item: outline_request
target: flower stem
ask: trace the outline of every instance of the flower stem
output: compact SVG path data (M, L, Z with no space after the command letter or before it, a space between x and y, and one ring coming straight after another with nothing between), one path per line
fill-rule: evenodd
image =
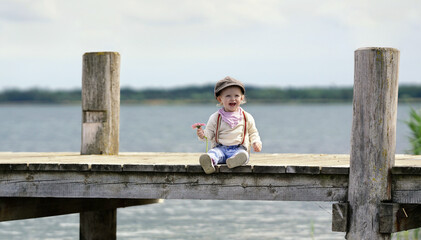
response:
M207 137L205 137L206 141L206 154L208 151L208 141Z

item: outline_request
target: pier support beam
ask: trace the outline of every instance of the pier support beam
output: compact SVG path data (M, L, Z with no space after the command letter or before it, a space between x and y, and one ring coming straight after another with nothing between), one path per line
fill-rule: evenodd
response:
M421 204L410 204L388 203L381 203L379 206L379 229L380 233L387 233L387 234L415 229L421 227ZM332 231L341 232L346 232L348 220L347 218L349 203L334 203L332 209Z
M84 212L91 212L98 211L142 205L158 203L161 201L154 199L100 199L78 198L45 198L23 197L10 197L4 198L0 198L0 222L5 221L18 220L36 218L45 217Z
M118 155L119 149L119 124L120 102L120 55L116 52L93 52L83 54L82 91L82 139L81 154L95 154ZM111 210L86 212L80 214L80 239L86 240L91 239L116 239L116 208Z
M380 232L385 233L391 233L409 230L419 228L421 227L421 204L407 204L389 203L385 203L380 205Z
M384 234L380 232L380 204L391 200L391 169L394 164L396 140L396 125L397 109L399 50L391 48L363 48L355 50L354 94L353 111L349 183L348 197L349 203L349 217L346 239L368 239L372 240L381 239L390 239L390 234Z
M84 212L80 213L80 240L89 240L112 239L116 239L117 225L117 209L112 209L110 210L99 211L89 212Z

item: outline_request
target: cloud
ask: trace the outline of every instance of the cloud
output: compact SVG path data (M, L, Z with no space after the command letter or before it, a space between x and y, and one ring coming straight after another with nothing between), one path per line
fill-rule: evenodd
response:
M136 52L148 57L176 57L182 54L186 57L212 56L219 57L224 55L277 54L278 51L269 50L270 47L294 44L301 44L301 48L307 48L306 52L312 51L314 43L323 45L327 40L343 39L333 33L344 35L354 42L354 46L364 45L370 43L391 43L402 36L399 32L411 30L411 24L419 23L421 10L417 1L405 0L396 3L389 1L345 1L327 0L314 2L310 0L294 1L260 0L213 0L163 0L147 1L127 0L122 3L110 0L72 1L54 1L42 0L19 1L3 1L5 12L10 12L7 25L3 23L3 32L9 38L7 51L12 51L16 54L40 54L58 57L72 55L75 51L110 50ZM23 44L21 37L31 36L31 40Z
M383 43L384 44L392 44L402 38L407 37L407 34L415 30L419 30L421 26L421 1L409 0L395 1L391 0L381 1L367 1L363 0L347 1L341 1L329 0L323 2L320 7L316 10L318 15L324 17L328 17L330 21L334 21L341 25L352 33L351 36L354 40L356 45L366 45Z
M133 1L121 7L121 11L133 19L137 19L141 24L164 27L177 25L194 26L198 25L220 27L224 28L231 27L242 27L257 23L264 24L282 24L284 19L280 11L278 1L266 0L267 1L245 0L240 1L238 0L230 1L214 0L216 1L196 0L173 1L157 0L155 1Z
M256 78L261 79L261 84L281 83L288 85L304 85L310 82L352 84L353 51L359 47L374 46L389 46L401 49L406 57L406 64L419 65L418 57L420 53L419 43L421 39L421 0L384 1L376 0L365 1L309 0L290 1L268 0L129 0L122 1L112 0L67 1L63 0L0 0L0 62L9 63L11 69L25 68L35 76L47 71L51 79L60 75L60 84L66 84L67 79L79 85L81 57L84 52L101 51L119 51L122 57L122 76L134 85L140 84L137 79L155 79L143 84L161 83L168 80L168 84L176 85L180 82L195 82L200 78L217 79L229 74L235 75L245 81ZM25 70L18 74L10 71L2 71L0 77L12 79L25 78ZM75 67L74 73L68 69L65 77L59 74L70 66ZM44 82L49 80L39 79Z
M414 0L409 0L395 1L391 0L381 1L366 1L362 0L348 1L341 1L329 0L324 2L317 10L318 14L323 15L330 16L338 20L345 25L353 27L368 28L377 28L387 26L393 26L400 25L403 23L414 23L419 21L421 14L421 2Z
M0 20L5 21L14 22L18 22L47 21L52 20L56 16L56 12L55 3L53 0L43 0L41 1L37 0L33 1L29 0L2 0L0 3Z

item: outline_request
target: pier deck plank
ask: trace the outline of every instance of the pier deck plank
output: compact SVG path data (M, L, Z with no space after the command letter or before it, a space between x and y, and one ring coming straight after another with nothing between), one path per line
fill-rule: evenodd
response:
M123 165L198 165L198 159L201 153L165 153L153 152L131 153L121 153L117 156L97 155L83 155L73 152L0 152L0 164L87 164L91 166L96 164ZM252 154L248 165L271 166L307 166L330 167L349 167L349 162L350 156L346 154L287 154ZM395 167L421 167L421 155L411 155L397 154L395 158Z

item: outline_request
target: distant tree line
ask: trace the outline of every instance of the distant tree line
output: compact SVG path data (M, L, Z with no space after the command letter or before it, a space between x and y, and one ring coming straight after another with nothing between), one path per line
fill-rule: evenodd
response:
M253 103L277 103L300 102L351 102L353 97L353 91L352 87L317 87L295 88L293 87L287 88L263 87L247 86L246 99ZM215 102L213 91L213 85L205 85L203 86L192 86L167 89L143 89L139 90L125 87L121 88L121 103L137 103L148 104L171 103L206 103ZM67 104L80 103L81 99L81 89L67 90L48 90L35 88L26 90L12 89L4 90L0 92L0 103L38 103ZM400 101L421 101L421 85L403 85L399 87L399 97Z
M0 103L58 103L63 104L68 103L81 102L81 89L69 90L54 90L56 91L41 89L34 88L34 89L25 90L11 89L5 90L0 93Z

